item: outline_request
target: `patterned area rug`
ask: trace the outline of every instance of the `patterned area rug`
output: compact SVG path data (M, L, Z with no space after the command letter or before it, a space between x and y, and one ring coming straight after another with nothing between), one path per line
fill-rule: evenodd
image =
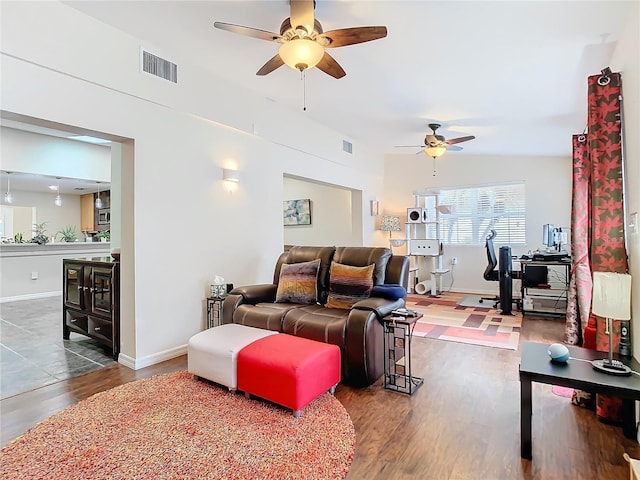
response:
M326 393L305 408L300 418L294 418L292 412L259 400L248 400L242 394L229 392L224 388L196 380L186 372L178 372L129 383L91 397L43 421L3 448L0 454L0 479L13 479L174 479L342 479L346 477L354 454L355 430L347 412L337 399Z
M409 294L407 298L407 308L415 310L425 315L416 324L414 332L415 336L438 339L470 344L517 350L522 319L522 313L515 311L513 316L498 314L499 310L491 308L491 304L482 307L458 305L458 303L465 295L446 291L438 297L432 297L428 295L421 295Z

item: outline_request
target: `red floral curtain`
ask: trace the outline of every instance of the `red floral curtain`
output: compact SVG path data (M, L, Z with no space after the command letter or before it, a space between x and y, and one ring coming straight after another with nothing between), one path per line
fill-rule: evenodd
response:
M576 345L583 343L583 332L586 328L590 313L592 284L592 276L590 264L591 190L591 167L588 146L588 136L585 134L573 135L572 141L573 149L573 177L571 223L571 250L574 261L572 269L568 295L567 310L567 319L565 333L565 343Z
M593 271L604 271L622 273L628 273L628 267L624 233L621 125L621 77L619 73L589 76L588 83L589 109L588 114L588 133L589 153L592 167L591 178L591 263ZM591 314L585 332L584 347L608 352L608 339L604 331L605 320ZM613 342L617 346L619 342L619 321Z
M605 333L605 319L596 316L590 312L591 296L591 271L602 271L628 273L628 265L624 234L624 217L622 163L621 74L611 72L607 67L601 74L588 77L588 134L573 136L572 254L574 259L573 272L569 293L566 330L565 335L567 343L579 344L581 339L583 347L608 352L608 337ZM597 415L610 421L619 419L620 400L598 395ZM620 340L620 322L615 322L613 336L614 348L618 348Z

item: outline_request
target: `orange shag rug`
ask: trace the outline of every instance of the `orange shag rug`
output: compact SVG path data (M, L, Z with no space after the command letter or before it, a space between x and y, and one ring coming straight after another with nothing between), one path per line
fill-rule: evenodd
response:
M196 380L188 372L178 372L129 383L95 395L46 419L4 447L0 453L0 478L7 479L170 479L339 479L346 477L354 455L355 431L349 415L337 399L326 393L305 408L300 418L294 418L292 412L259 400L248 400L242 394L230 392L225 388Z
M406 306L425 315L416 322L414 336L478 345L495 347L513 350L518 350L520 329L522 322L522 312L513 311L513 315L500 315L499 310L492 308L492 303L487 303L488 307L462 306L458 304L466 294L451 292L445 292L436 297L425 295L409 294L406 300Z

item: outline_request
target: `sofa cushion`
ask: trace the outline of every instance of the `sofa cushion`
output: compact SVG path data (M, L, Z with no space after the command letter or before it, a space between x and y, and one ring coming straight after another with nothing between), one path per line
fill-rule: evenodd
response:
M303 305L283 303L259 303L255 305L249 304L242 304L237 307L233 314L233 323L251 327L260 328L279 332L282 331L282 318L291 310L301 307Z
M334 256L333 261L343 264L355 266L367 266L375 263L373 275L373 285L385 284L387 264L392 255L390 248L376 247L337 247Z
M332 259L335 251L335 247L294 246L286 252L282 254L274 272L274 284L278 283L281 267L285 263L290 264L311 261L317 259L321 261L318 274L317 287L319 303L324 304L326 301L329 288L329 271Z
M359 267L332 262L330 272L330 278L329 293L327 303L327 308L349 309L356 303L361 300L369 297L373 286L373 272L375 265L371 265Z
M283 264L280 273L275 302L280 303L313 304L317 302L317 279L320 262L320 258L312 261L290 264Z
M401 285L395 284L386 284L382 285L377 285L373 287L371 294L374 297L378 297L390 300L396 300L405 298L407 296L407 292L405 288Z
M282 332L316 341L333 344L343 348L346 341L346 323L350 311L342 309L332 309L317 305L307 305L287 312L282 323Z

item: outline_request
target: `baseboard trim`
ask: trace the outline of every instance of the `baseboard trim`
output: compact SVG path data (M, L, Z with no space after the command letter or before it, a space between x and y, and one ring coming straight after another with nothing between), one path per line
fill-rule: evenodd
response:
M0 303L8 303L16 301L32 300L35 299L46 298L58 296L62 296L62 291L53 291L51 292L46 292L31 294L0 298Z
M120 353L118 357L118 362L124 366L137 370L178 357L187 353L187 345L186 344L140 358L133 358L124 354Z

